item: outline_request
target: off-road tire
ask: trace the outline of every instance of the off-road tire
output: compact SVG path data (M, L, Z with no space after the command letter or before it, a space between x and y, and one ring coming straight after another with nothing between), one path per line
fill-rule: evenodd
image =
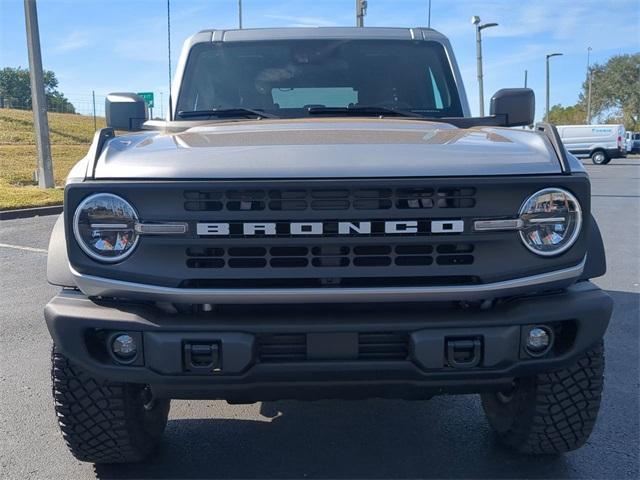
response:
M593 164L600 165L604 165L608 164L611 160L607 153L601 150L597 150L592 153L591 158Z
M144 386L133 384L109 382L92 377L56 350L54 345L52 352L52 374L54 406L62 433L70 451L78 460L96 463L122 463L141 461L157 446L166 425L170 406L170 400L150 399Z
M503 444L522 453L533 454L558 454L574 450L580 447L586 442L594 427L600 405L604 379L604 342L600 342L567 368L517 380L513 391L501 394L489 393L481 395L483 407L489 423Z

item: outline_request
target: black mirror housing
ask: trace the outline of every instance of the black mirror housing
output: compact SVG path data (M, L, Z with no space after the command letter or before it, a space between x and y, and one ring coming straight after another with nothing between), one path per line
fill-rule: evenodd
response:
M134 93L122 92L124 93L111 93L107 95L105 102L105 113L107 126L117 130L134 131L142 130L143 123L147 120L147 111L146 104L143 98Z
M512 127L515 126L527 126L533 124L535 115L535 95L532 89L526 88L506 88L498 91L492 96L490 103L490 115L498 117L504 117L504 126Z

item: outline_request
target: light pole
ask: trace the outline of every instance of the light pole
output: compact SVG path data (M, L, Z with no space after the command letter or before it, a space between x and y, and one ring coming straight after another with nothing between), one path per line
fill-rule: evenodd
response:
M527 88L528 86L528 71L526 68L524 71L524 88ZM523 130L527 128L527 126L523 126L522 128Z
M476 40L477 62L477 75L479 87L479 116L484 118L484 104L483 81L482 58L482 46L481 31L486 28L498 26L498 23L492 23L480 24L480 16L474 16L471 18L471 22L476 28Z
M36 0L24 0L29 67L32 104L38 161L37 177L40 188L51 188L55 186L51 156L47 107L44 84L37 12Z
M587 125L591 123L591 100L592 78L592 73L590 67L590 54L593 48L589 46L587 50L587 77L588 87L587 104L586 123Z
M238 0L238 21L239 29L241 29L243 28L242 19L242 0Z
M564 55L561 53L546 54L546 96L545 121L547 122L549 121L550 99L550 85L549 64L549 59L552 57Z

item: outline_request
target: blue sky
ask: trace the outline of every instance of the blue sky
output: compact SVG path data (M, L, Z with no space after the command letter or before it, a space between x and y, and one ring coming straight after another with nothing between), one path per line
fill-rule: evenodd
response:
M450 38L460 64L473 114L478 112L475 54L475 31L469 20L472 15L480 15L484 22L498 22L500 26L483 31L483 48L485 79L485 102L498 88L522 86L525 68L529 73L529 85L536 91L538 119L542 115L544 99L544 58L546 53L562 52L565 56L552 59L552 103L572 104L576 102L580 86L585 77L588 45L592 47L591 61L604 62L614 54L640 52L640 0L432 0L432 26ZM56 72L63 92L82 110L87 110L92 89L100 96L112 91L155 91L157 106L162 91L166 108L167 75L166 0L38 0L40 28L44 67ZM354 0L244 0L244 28L286 26L349 26L354 24ZM206 28L235 28L237 24L237 0L172 0L172 58L175 65L182 43L189 35ZM0 66L27 66L23 0L0 0ZM427 26L427 0L370 0L365 22L367 26Z

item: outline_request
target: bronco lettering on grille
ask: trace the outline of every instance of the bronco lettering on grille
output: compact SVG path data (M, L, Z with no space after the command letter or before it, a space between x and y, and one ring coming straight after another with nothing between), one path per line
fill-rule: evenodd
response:
M341 221L309 222L249 222L227 223L197 223L197 234L201 236L221 236L238 235L243 236L268 235L363 235L434 234L460 233L464 232L464 222L460 220L439 220L435 221L421 220L402 220L398 221L361 221L357 222Z

